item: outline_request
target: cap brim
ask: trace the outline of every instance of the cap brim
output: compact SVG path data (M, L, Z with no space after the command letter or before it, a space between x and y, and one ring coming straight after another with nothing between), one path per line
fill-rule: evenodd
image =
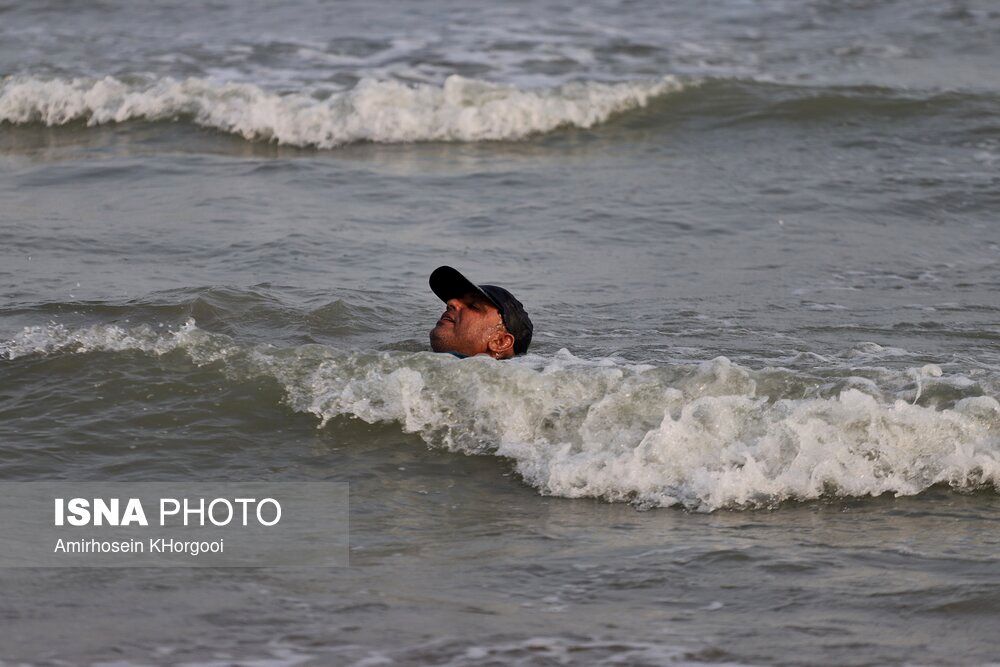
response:
M453 267L447 266L441 266L434 270L429 279L430 288L442 301L446 302L454 298L461 298L471 293L480 296L499 309L500 307L492 298Z

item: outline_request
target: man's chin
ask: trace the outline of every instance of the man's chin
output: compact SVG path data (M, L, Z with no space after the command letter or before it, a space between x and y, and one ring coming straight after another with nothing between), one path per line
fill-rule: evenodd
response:
M440 334L438 327L430 331L430 344L432 351L441 353L453 351L445 338Z

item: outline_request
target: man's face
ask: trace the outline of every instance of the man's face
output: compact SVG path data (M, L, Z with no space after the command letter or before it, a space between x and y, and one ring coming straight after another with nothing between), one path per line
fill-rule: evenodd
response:
M462 355L471 356L484 353L490 354L489 343L491 338L504 331L502 319L496 307L476 295L468 295L461 298L454 298L447 301L445 310L430 333L431 348L436 352L454 352Z

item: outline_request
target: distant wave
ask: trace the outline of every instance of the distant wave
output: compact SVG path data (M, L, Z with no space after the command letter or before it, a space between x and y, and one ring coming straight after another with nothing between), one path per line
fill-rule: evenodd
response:
M317 415L321 427L336 418L357 418L369 423L394 422L434 446L467 453L490 454L510 458L525 481L545 494L567 497L594 497L652 507L677 505L704 511L726 508L769 507L784 500L914 494L940 483L961 489L1000 488L1000 402L963 376L945 377L936 365L896 372L878 385L868 378L848 378L822 392L779 394L762 389L814 382L785 369L751 371L723 357L695 366L658 367L635 365L611 359L584 360L563 351L548 357L532 355L505 363L485 358L465 360L428 353L350 353L315 344L285 349L239 345L226 335L203 331L192 321L167 334L147 326L97 325L76 330L57 325L25 328L18 336L0 343L0 360L60 353L139 351L159 355L182 351L198 364L220 363L229 377L271 377L282 386L291 409ZM949 397L922 405L914 404L920 396Z
M46 79L31 77L11 77L0 83L0 121L14 124L37 123L54 126L83 121L90 126L140 119L152 121L182 119L254 140L271 141L285 145L329 148L356 142L398 143L402 142L516 140L566 126L586 128L607 120L613 114L645 106L653 97L684 89L676 78L608 84L595 82L573 83L547 89L529 90L452 75L441 86L404 84L396 81L362 80L355 88L319 99L303 94L278 95L251 84L221 84L194 78L179 80L166 78L143 84L132 84L110 77L99 79Z

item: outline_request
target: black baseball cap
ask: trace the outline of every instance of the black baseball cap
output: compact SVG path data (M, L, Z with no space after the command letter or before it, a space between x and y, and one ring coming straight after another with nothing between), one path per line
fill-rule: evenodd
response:
M513 349L515 354L522 354L526 352L531 341L533 330L533 325L521 302L506 289L493 285L476 285L455 269L449 266L440 266L431 273L429 280L430 288L444 303L453 298L460 298L470 293L481 296L497 308L507 331L514 337Z

